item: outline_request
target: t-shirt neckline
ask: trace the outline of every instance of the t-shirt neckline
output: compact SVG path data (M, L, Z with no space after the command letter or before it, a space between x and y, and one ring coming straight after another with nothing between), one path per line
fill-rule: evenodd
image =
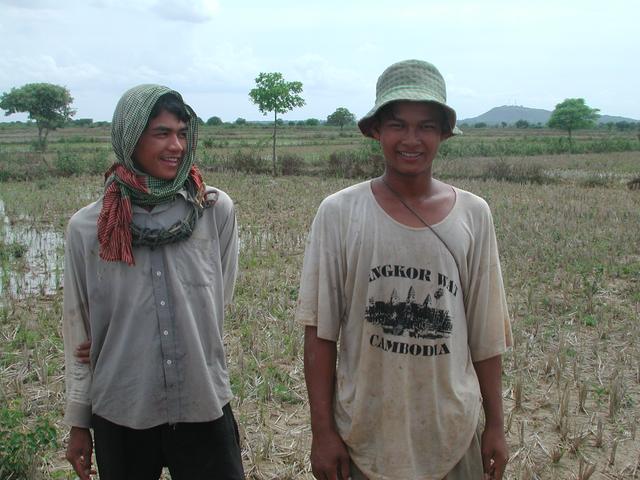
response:
M400 222L387 213L377 200L373 192L372 187L374 178L365 183L366 184L368 195L378 211L385 217L395 224L407 230L418 231L429 230L429 227L424 226L422 227L412 227ZM459 193L456 187L452 185L448 185L452 188L455 197L454 204L444 218L438 222L430 225L431 228L435 228L447 222L457 208L459 201Z

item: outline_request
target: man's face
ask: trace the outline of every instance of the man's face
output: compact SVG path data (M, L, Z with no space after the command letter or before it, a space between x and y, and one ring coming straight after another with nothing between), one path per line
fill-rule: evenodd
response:
M389 114L382 117L378 126L373 128L373 135L380 143L385 159L387 169L403 175L431 174L432 163L438 151L439 146L444 137L442 130L442 111L437 105L421 102L400 101L394 104Z
M170 181L176 177L180 164L187 149L187 136L188 128L186 123L180 120L173 114L163 110L159 115L151 120L139 139L133 153L133 159L139 169L156 178Z

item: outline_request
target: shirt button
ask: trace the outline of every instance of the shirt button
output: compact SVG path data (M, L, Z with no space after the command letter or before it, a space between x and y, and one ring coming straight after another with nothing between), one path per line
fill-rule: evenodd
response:
M171 365L172 363L172 359L171 361L170 359L166 361L167 365Z
M165 306L166 303L163 299L160 303L161 306Z
M163 335L168 336L169 333L168 330L164 330L163 333Z
M161 271L157 271L156 274L159 278L162 274L162 273Z

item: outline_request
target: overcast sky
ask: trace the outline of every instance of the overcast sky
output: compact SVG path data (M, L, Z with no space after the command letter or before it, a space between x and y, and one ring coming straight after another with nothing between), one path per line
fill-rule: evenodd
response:
M126 89L141 83L161 83L178 90L204 120L215 115L226 121L265 119L248 97L258 72L282 72L286 80L301 80L306 106L283 115L286 120L314 118L324 119L338 107L346 107L359 118L373 106L376 79L388 65L410 57L434 62L446 79L449 103L457 110L459 119L477 116L496 106L515 105L552 110L556 104L569 97L582 97L601 113L640 119L640 0L441 1L421 0L389 1L305 0L0 0L0 93L33 81L64 85L72 92L76 117L110 121L117 100ZM25 120L25 115L13 115L0 120Z

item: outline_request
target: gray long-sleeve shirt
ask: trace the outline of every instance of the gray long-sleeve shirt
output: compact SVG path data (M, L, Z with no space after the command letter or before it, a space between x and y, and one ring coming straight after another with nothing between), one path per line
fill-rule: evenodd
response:
M106 262L100 259L96 224L102 205L102 198L77 212L68 224L65 255L63 331L64 336L67 396L65 422L72 426L89 427L92 413L124 426L140 429L166 423L211 421L222 416L222 407L232 399L223 344L223 325L224 307L232 298L237 269L238 241L234 208L231 199L223 191L218 191L218 199L213 207L205 209L190 239L156 248L134 247L135 267L121 262ZM142 228L164 228L185 217L189 207L182 192L173 202L156 206L151 212L139 207L133 206L133 221ZM89 366L79 363L73 354L77 346L90 337L92 342Z

